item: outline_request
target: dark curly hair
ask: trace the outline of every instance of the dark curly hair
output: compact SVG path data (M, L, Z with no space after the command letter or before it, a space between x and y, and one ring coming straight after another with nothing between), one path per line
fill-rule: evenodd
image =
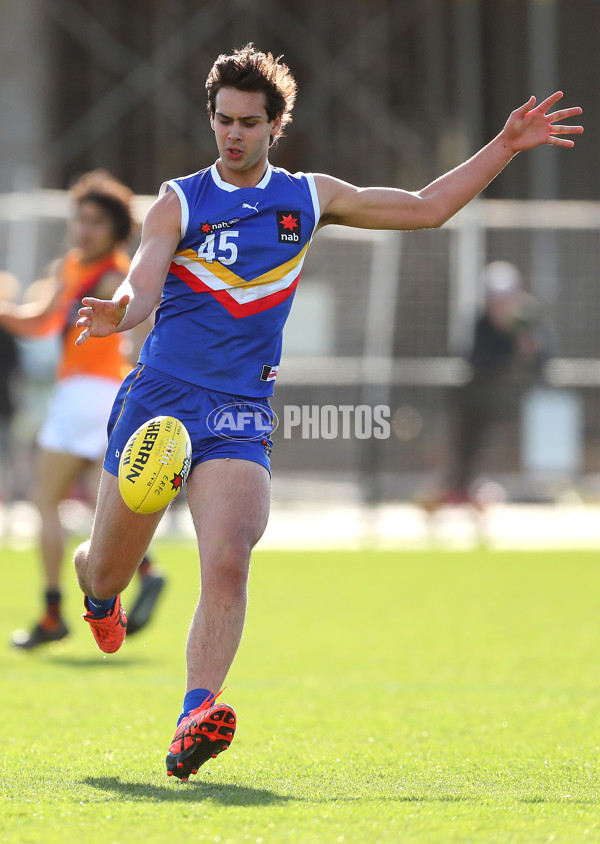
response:
M96 169L82 175L70 190L71 195L78 205L87 202L92 202L99 206L110 218L113 228L115 239L120 242L127 240L131 232L132 226L131 202L133 197L133 192L109 172L103 169Z
M207 107L211 119L215 114L217 93L221 88L230 87L249 92L261 92L265 94L267 118L271 121L281 114L281 127L277 135L271 137L272 144L282 136L285 126L292 121L291 115L297 92L297 84L289 68L281 61L282 55L276 58L270 53L264 53L255 49L253 43L249 43L243 48L236 50L230 55L221 54L216 60L207 77L206 86L208 97Z

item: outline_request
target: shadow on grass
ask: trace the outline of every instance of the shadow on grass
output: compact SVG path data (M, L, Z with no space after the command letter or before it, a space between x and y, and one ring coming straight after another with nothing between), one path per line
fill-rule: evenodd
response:
M150 800L158 802L173 802L210 800L226 805L236 806L284 804L295 798L283 795L264 789L258 789L231 784L219 784L198 780L193 782L181 783L176 781L164 786L158 786L147 783L122 782L118 777L86 777L82 783L122 799L137 800Z
M121 656L117 659L113 660L96 655L92 656L72 656L61 654L51 654L48 662L54 664L70 666L78 668L105 668L109 666L113 668L121 668L125 666L139 666L143 660L129 658Z
M559 797L536 795L519 797L519 802L533 804L559 805L563 804L568 805L596 805L600 802L598 798L586 798L572 797L569 795L564 795Z
M225 806L284 805L291 802L317 805L322 804L380 803L447 804L460 803L478 805L482 796L457 794L453 795L416 793L410 794L374 794L346 795L336 793L323 797L281 795L267 789L260 789L226 783L215 783L199 780L182 783L173 780L163 786L148 783L123 781L117 777L86 777L81 783L118 798L132 801L177 802L201 802L208 800ZM539 797L532 795L519 798L520 803L533 803L584 805L597 805L597 799Z

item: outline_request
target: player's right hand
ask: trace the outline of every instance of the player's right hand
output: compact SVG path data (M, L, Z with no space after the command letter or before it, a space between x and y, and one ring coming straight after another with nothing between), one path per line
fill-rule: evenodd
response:
M130 299L130 294L124 294L117 300L104 300L88 297L82 299L82 306L79 310L79 318L76 323L77 327L83 329L74 344L80 345L90 337L104 337L114 333L125 315Z

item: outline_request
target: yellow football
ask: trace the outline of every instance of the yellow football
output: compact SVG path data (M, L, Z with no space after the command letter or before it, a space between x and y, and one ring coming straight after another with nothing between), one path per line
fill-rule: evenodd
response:
M120 458L118 475L119 489L124 502L134 512L146 514L153 513L166 507L179 493L190 471L192 451L190 438L187 429L178 419L170 416L158 416L141 425L130 437Z

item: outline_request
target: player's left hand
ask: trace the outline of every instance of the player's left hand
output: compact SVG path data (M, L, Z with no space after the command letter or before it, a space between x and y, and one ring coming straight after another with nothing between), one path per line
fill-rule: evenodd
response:
M504 140L510 147L514 153L547 144L565 147L573 147L574 140L557 136L568 134L580 134L584 131L582 126L554 125L558 122L579 115L583 110L579 107L566 108L551 113L547 113L563 96L563 92L559 91L548 97L536 106L536 99L533 95L524 105L512 112L501 134Z

